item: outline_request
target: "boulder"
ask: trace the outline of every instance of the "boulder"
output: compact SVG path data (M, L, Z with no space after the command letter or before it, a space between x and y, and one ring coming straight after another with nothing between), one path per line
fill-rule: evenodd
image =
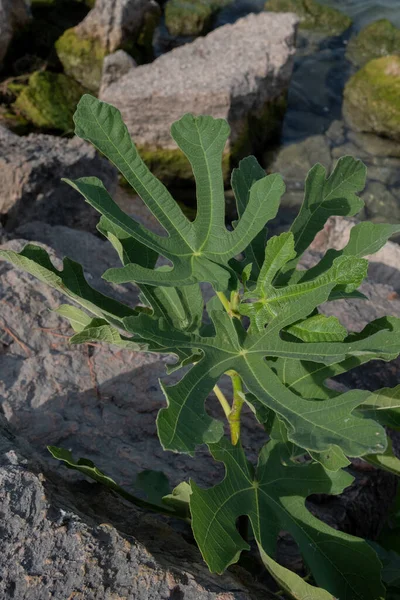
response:
M123 50L119 50L106 56L103 63L102 71L101 86L107 87L113 83L114 83L131 69L137 66L136 61L127 53ZM100 89L100 95L102 92Z
M106 492L98 485L67 485L61 478L50 472L26 441L16 436L3 417L0 415L0 509L2 517L2 551L0 557L0 597L18 600L32 600L78 598L89 600L112 600L117 599L154 600L164 598L175 600L272 600L273 596L265 588L254 583L243 569L237 568L221 576L210 574L197 549L168 525L155 517L147 515Z
M381 19L366 26L355 36L349 41L346 52L346 57L354 64L359 67L363 66L370 60L384 56L391 55L400 54L400 29L396 27L387 19Z
M358 131L375 133L395 140L400 142L400 56L393 55L372 60L349 79L344 91L343 111L346 119L353 128Z
M220 10L232 2L232 0L168 0L165 7L165 23L170 34L176 36L197 36L205 33L211 29L213 19Z
M257 15L253 14L230 25L219 28L206 36L167 53L148 65L143 65L131 70L114 84L102 88L101 99L114 105L120 110L137 147L155 174L164 179L191 179L190 165L175 144L170 135L170 125L185 113L206 114L227 119L231 127L231 133L225 153L224 168L228 173L230 162L243 154L247 154L265 144L279 130L285 105L285 100L293 65L296 19L295 15L277 15L269 13L262 13Z
M39 134L31 134L25 137L20 137L0 126L0 212L8 230L34 219L41 219L53 224L62 224L80 228L94 229L98 219L98 214L82 200L74 190L61 181L62 176L73 179L85 176L100 176L111 193L114 193L117 182L117 173L108 161L98 155L92 146L76 138L69 139Z
M122 47L142 62L152 57L152 37L160 16L160 8L155 0L97 0L94 7L79 25L64 32L56 43L56 51L67 75L71 76L91 91L98 91L100 84L104 57Z
M73 79L62 73L55 73L43 71L36 71L31 75L27 86L23 86L13 106L14 111L22 116L36 127L43 129L56 130L66 133L70 133L74 131L73 115L77 105L85 89Z
M15 32L27 24L31 17L28 3L23 0L0 0L0 69L9 45Z
M352 20L346 15L339 11L328 6L322 5L314 0L268 0L265 4L265 10L276 12L288 12L295 13L300 19L299 27L305 29L311 29L325 32L330 35L338 35L342 33L351 26Z

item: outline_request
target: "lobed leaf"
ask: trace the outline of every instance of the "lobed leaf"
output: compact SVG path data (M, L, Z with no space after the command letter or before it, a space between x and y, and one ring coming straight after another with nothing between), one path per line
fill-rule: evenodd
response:
M193 532L202 554L211 571L220 573L239 558L240 552L249 548L236 529L236 521L239 516L248 515L256 542L267 556L275 557L277 536L282 529L293 536L314 576L317 584L337 598L350 598L354 600L376 600L384 597L385 592L380 580L381 565L375 553L365 541L333 529L312 515L305 506L306 497L314 493L339 494L352 483L352 477L344 471L328 472L317 464L296 465L291 462L284 443L270 441L261 452L258 466L255 473L247 461L240 445L233 446L224 438L217 444L210 445L210 451L215 459L224 463L226 471L225 479L213 488L204 490L191 481L192 492L190 499Z

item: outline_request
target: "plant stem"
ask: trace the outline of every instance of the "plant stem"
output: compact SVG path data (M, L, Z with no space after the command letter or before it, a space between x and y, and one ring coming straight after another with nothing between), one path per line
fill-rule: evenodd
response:
M216 292L217 297L218 297L225 309L228 314L231 318L240 318L240 314L236 311L238 311L239 302L240 298L238 292L232 292L230 302L223 292Z
M225 373L231 378L233 390L233 401L232 408L229 414L228 419L231 436L231 441L233 445L237 444L240 438L240 417L244 401L242 397L243 388L241 379L238 373L234 370L230 370Z
M216 292L217 297L218 297L225 309L228 314L231 314L231 306L229 301L223 292Z
M231 408L228 401L222 391L219 387L218 385L215 385L213 389L213 390L221 405L224 411L225 415L229 422L229 417L231 412Z

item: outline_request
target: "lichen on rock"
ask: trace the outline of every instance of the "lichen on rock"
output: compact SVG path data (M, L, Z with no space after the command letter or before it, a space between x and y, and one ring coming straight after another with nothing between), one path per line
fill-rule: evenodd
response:
M373 59L389 55L400 54L400 29L396 27L387 19L381 19L368 25L361 30L358 35L352 38L347 46L346 57L357 66L362 66Z
M72 118L78 102L85 90L74 80L64 74L41 71L36 71L30 76L28 85L22 90L14 104L15 111L20 114L37 127L47 129L56 129L65 132L72 132L74 127Z
M229 4L233 0L169 0L166 5L165 10L165 22L170 34L176 36L197 36L206 33L210 29L213 18L220 9Z
M351 77L345 88L343 110L345 118L354 129L358 131L374 133L400 141L400 56L393 55L372 60Z
M352 20L340 11L324 5L320 4L314 0L267 0L264 8L268 11L277 12L289 12L297 14L300 19L299 27L303 29L313 29L327 32L331 35L339 35L351 26Z
M93 91L97 91L99 87L102 73L103 61L107 53L98 39L81 36L75 27L66 31L57 41L55 47L59 58L64 68L65 73L83 85L89 90Z

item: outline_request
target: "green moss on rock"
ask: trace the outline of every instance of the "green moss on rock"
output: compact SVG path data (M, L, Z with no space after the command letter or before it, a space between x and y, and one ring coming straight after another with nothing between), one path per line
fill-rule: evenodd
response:
M382 19L372 23L362 29L359 34L350 40L347 48L346 57L357 66L362 66L372 59L395 54L400 54L400 29L396 28L388 19Z
M67 132L72 132L74 127L72 118L78 102L85 90L74 80L63 74L40 71L37 71L30 76L28 85L22 91L14 104L14 110L38 128L55 129Z
M212 20L218 11L233 1L231 0L169 0L166 5L165 10L165 22L170 34L176 36L180 35L185 36L197 36L206 33L210 28Z
M339 35L349 28L353 21L348 16L337 10L327 6L321 5L313 0L267 0L264 8L268 11L279 12L291 12L297 14L300 19L299 27L303 29L313 29L326 32L332 35Z
M395 55L376 59L369 62L350 79L345 88L343 109L345 117L352 127L359 131L374 133L400 141L400 56Z
M103 62L106 52L98 40L81 37L74 28L70 28L57 40L55 46L57 54L64 68L65 73L81 84L90 91L97 92L99 88L101 79Z

